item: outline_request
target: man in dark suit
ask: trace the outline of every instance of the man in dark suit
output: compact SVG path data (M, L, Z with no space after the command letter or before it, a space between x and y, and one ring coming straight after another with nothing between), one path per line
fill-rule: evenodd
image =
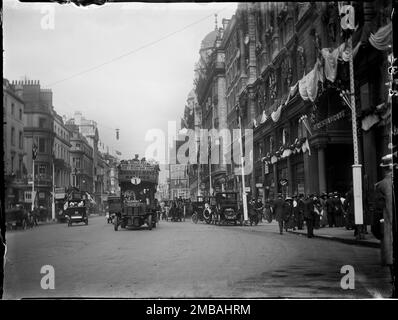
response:
M300 193L297 206L298 208L297 220L297 224L298 230L303 230L304 214L304 195Z
M305 198L304 203L304 219L306 223L307 229L307 234L308 238L312 238L314 235L313 231L314 227L315 219L314 204L313 200L314 196L310 195Z
M329 193L326 201L325 206L327 213L328 220L328 224L330 228L336 225L335 220L335 209L333 201L333 193Z
M278 222L279 226L280 234L283 234L283 230L285 218L285 202L281 194L278 194L278 198L274 201L273 205L273 209L275 216L275 218Z

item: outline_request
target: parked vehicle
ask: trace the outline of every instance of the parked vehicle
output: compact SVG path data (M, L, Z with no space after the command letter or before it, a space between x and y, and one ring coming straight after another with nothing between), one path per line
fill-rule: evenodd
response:
M6 209L5 213L6 227L10 230L16 229L20 228L24 230L28 228L30 226L29 219L28 211L24 209L22 205L16 205L15 207L10 209Z
M88 225L87 201L87 196L85 192L79 191L72 191L68 196L64 209L65 209L65 214L67 217L68 227L75 223L84 223Z
M107 202L106 215L107 223L112 223L114 220L117 214L120 214L122 210L122 205L120 196L113 195L109 195L108 198Z
M199 221L203 221L207 223L208 224L212 223L213 219L213 215L215 212L215 206L216 204L215 197L205 196L197 196L197 201L192 203L193 207L193 212L191 218L192 222L196 224Z
M217 192L216 195L216 222L218 225L229 224L233 223L233 224L237 225L238 221L242 227L244 221L243 214L238 202L238 194L235 192Z

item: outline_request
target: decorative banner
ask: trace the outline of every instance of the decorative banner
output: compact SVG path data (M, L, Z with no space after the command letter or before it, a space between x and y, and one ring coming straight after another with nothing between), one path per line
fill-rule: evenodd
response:
M323 120L318 123L313 125L313 129L318 130L321 128L334 122L345 117L346 116L346 112L347 111L343 110L342 111L330 117Z
M271 164L272 164L276 163L278 159L277 158L276 156L272 156L271 159Z

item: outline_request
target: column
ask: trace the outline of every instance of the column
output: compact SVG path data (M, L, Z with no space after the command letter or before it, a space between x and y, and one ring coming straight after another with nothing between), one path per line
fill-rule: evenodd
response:
M274 196L275 198L278 192L278 182L277 169L277 165L275 162L273 165L273 171L274 187Z
M292 166L291 162L290 157L287 157L287 165L288 183L288 194L289 196L293 196L293 181Z
M318 170L319 188L319 192L322 193L327 191L325 166L325 148L324 146L320 146L318 149Z

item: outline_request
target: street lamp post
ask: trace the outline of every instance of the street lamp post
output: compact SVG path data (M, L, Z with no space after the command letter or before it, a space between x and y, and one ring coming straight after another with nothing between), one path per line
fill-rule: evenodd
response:
M248 216L247 199L245 183L244 163L243 147L242 136L242 130L241 117L239 108L239 106L237 110L238 112L238 125L240 130L239 139L240 150L241 158L241 167L242 187L242 194L243 200L242 198L243 203L244 219L246 221L248 221Z
M361 225L363 225L363 206L362 183L362 166L359 162L357 126L357 119L355 99L355 82L354 67L353 54L352 35L355 28L355 14L353 6L351 5L341 5L340 9L341 19L341 26L348 36L347 43L349 57L350 93L349 91L350 99L348 100L344 95L344 91L341 95L345 101L346 104L350 107L352 114L352 126L353 142L354 164L352 165L353 179L354 208L355 222L357 229L357 238L361 239L363 236Z

